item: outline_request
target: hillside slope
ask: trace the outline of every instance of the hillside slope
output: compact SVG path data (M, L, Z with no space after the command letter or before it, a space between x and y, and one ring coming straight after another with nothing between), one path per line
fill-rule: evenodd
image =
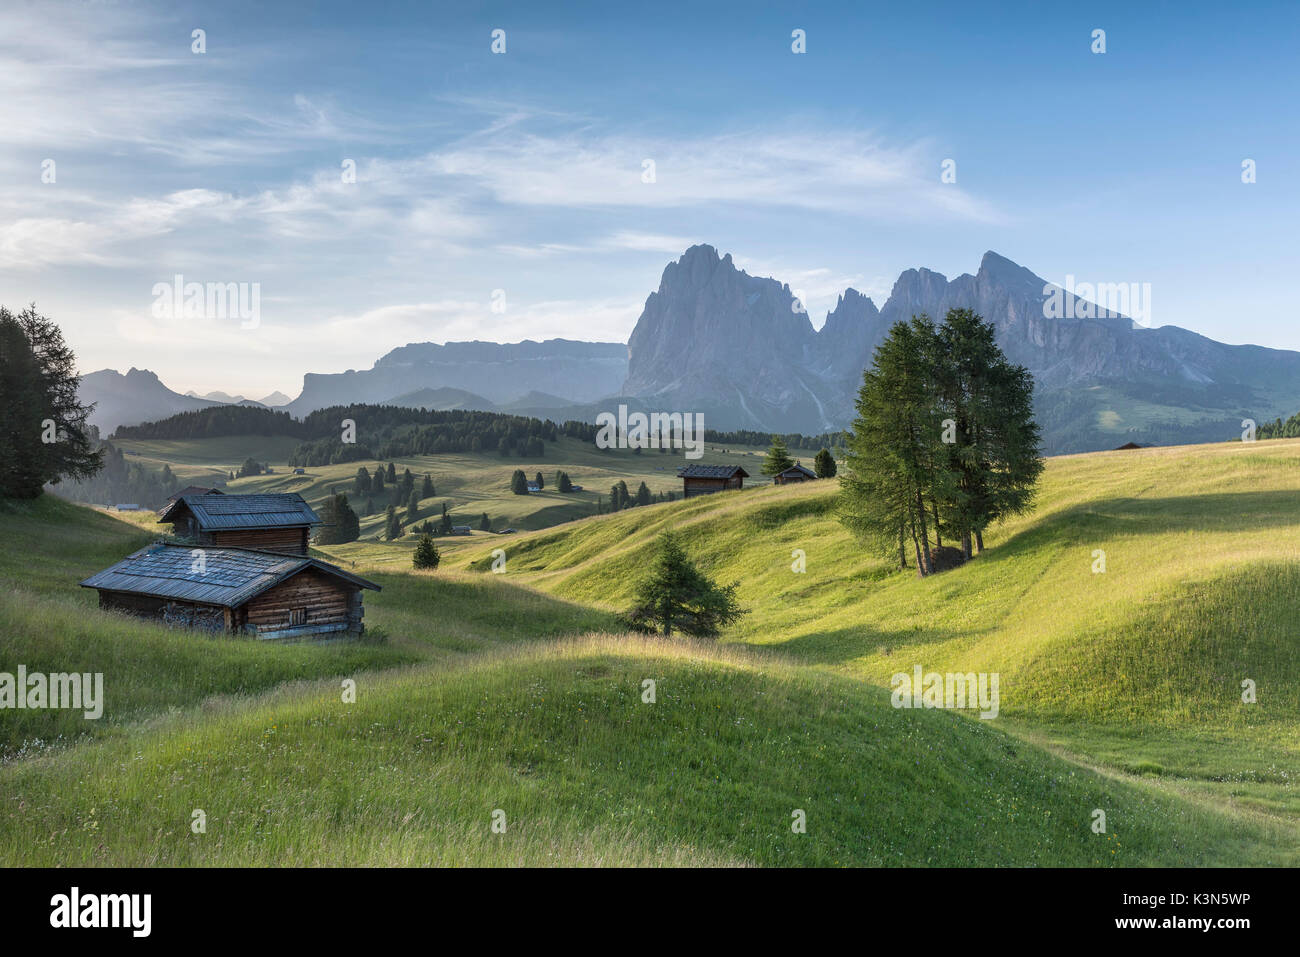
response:
M926 580L895 571L862 550L833 517L834 482L753 490L635 510L520 537L507 545L508 576L557 596L616 611L626 607L659 532L674 528L697 563L722 581L736 581L749 614L724 639L773 648L792 659L888 686L892 674L913 669L1000 673L1003 717L1095 758L1207 779L1242 777L1279 791L1266 797L1300 809L1293 785L1300 773L1296 703L1300 696L1300 551L1300 442L1282 441L1097 453L1049 460L1037 510L990 532L987 552L963 568ZM451 554L454 564L483 571L490 564L485 549L466 545ZM1242 703L1242 681L1257 685L1257 703ZM806 572L792 572L795 549L806 554ZM1105 552L1106 572L1093 573L1098 553Z
M1292 860L1278 829L1227 817L1069 765L984 726L946 713L895 711L882 692L845 680L695 647L618 636L515 651L454 669L431 669L365 680L355 706L342 703L329 685L300 689L35 762L0 768L0 791L16 798L0 807L0 860L7 864L246 865L613 865L1054 865L1213 864L1237 860L1244 849L1262 863ZM1089 825L1095 808L1107 812L1108 833L1095 835ZM206 812L207 833L189 831L194 808ZM641 699L646 677L657 681L654 704ZM504 813L505 833L491 830L494 811ZM792 829L798 810L806 817L806 834Z

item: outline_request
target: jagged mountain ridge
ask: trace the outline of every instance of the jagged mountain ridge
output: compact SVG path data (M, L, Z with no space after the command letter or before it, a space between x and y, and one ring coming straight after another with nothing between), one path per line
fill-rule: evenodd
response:
M709 245L694 246L664 270L658 291L651 293L629 341L629 374L623 392L669 407L704 411L711 427L812 432L848 426L863 369L892 324L923 312L938 320L949 308L970 307L994 324L1002 350L1034 374L1039 413L1049 451L1060 452L1110 447L1112 436L1144 436L1147 441L1198 441L1231 437L1230 423L1244 416L1265 420L1300 405L1300 353L1249 346L1226 345L1171 325L1149 330L1114 312L1092 307L1092 318L1054 318L1043 305L1055 291L1070 317L1081 312L1081 301L996 252L986 252L976 273L953 278L922 268L903 271L882 308L852 288L844 292L819 331L800 310L789 287L772 279L749 276Z
M923 312L939 320L950 307L970 307L994 323L1003 351L1035 375L1037 414L1049 453L1111 448L1132 440L1144 445L1223 440L1239 433L1242 418L1269 421L1300 409L1300 353L1247 345L1226 345L1174 326L1144 329L1122 316L1097 309L1093 318L1052 318L1043 305L1054 290L1071 306L1081 302L998 253L986 252L976 273L948 278L924 267L903 271L882 307L852 288L844 291L819 330L799 307L789 286L775 279L750 276L710 246L699 244L665 267L658 289L649 295L627 345L558 339L502 344L488 342L416 343L393 349L366 371L304 376L303 392L283 408L298 417L323 406L367 402L506 411L555 419L588 419L624 400L644 410L703 412L709 428L815 433L849 426L863 369L892 324ZM133 369L124 376L109 369L84 377L82 399L100 403L93 420L103 431L217 403L169 391L151 372Z
M361 402L384 403L397 396L433 389L454 388L481 396L495 406L511 403L533 392L559 396L572 405L592 401L619 392L627 372L627 347L621 343L584 342L562 339L503 344L488 342L413 343L393 350L380 358L371 369L333 374L305 374L302 393L283 408L298 417L321 407Z

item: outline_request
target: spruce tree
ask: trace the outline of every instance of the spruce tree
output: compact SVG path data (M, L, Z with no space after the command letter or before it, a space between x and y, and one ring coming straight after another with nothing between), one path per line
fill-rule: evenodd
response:
M421 535L414 552L412 561L414 569L436 569L440 563L440 556L433 539L428 533Z
M827 478L834 477L837 473L837 464L830 451L823 447L814 458L814 471L818 478Z
M402 536L402 524L395 507L390 504L387 508L386 513L385 529L387 540L392 541Z
M59 483L61 479L88 479L102 468L104 453L98 446L97 432L85 421L94 407L81 405L77 395L79 381L74 353L66 345L57 325L30 306L17 315L0 306L0 436L0 497L37 498L46 483Z
M781 436L773 435L771 439L771 444L761 470L764 475L773 476L793 467L795 463L788 453L786 442Z
M664 533L660 538L655 559L646 576L636 585L634 605L624 617L627 624L637 630L658 632L666 636L676 631L698 637L717 637L721 629L737 620L744 614L735 597L736 583L720 586L693 565L672 533Z

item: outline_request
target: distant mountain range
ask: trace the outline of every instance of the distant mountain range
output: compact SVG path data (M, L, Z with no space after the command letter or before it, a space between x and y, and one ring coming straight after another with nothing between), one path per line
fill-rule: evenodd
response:
M192 390L184 394L192 398L200 398L220 404L244 404L272 408L286 405L291 401L289 397L278 391L274 392L260 400L251 400L239 395L231 396L223 392L215 391L202 396Z
M1012 360L1028 367L1036 380L1036 410L1050 454L1108 448L1129 441L1159 444L1227 439L1239 434L1243 417L1265 421L1300 410L1300 353L1253 346L1229 346L1176 327L1143 328L1113 311L1078 309L1081 301L999 254L986 252L977 272L952 279L924 268L902 272L883 306L848 288L817 330L786 284L748 275L709 245L697 245L664 269L658 289L650 294L627 344L558 339L501 344L487 342L413 343L390 351L367 370L305 375L301 394L291 401L278 392L258 402L219 393L181 395L168 389L151 373L133 369L124 376L109 369L83 377L82 399L100 403L92 420L106 432L120 424L132 424L222 402L275 405L299 417L318 408L358 402L507 412L556 419L589 419L620 401L645 410L703 412L709 428L815 433L849 426L863 369L892 324L923 312L939 320L949 308L970 307L995 324L1000 345ZM1044 306L1051 298L1064 305L1064 319Z

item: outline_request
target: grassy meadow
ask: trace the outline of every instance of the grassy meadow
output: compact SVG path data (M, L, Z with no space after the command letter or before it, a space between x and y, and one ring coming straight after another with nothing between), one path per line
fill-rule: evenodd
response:
M433 482L457 520L498 514L520 533L439 540L444 562L435 573L410 570L412 540L362 540L318 553L383 585L366 596L366 642L267 646L248 639L211 638L100 612L78 581L157 535L147 516L107 513L45 498L0 509L0 669L104 671L108 705L100 722L52 711L0 711L0 864L1086 865L1293 865L1300 862L1300 538L1300 441L1279 441L1098 453L1049 459L1036 510L986 534L987 551L967 566L922 581L866 553L833 519L834 482L753 489L552 523L568 495L510 496L509 472L564 469L592 494L619 480L676 490L676 457L595 450L566 440L545 462L450 454L396 462ZM659 532L675 528L695 562L723 582L736 581L748 614L715 645L619 634L617 622ZM928 671L999 672L1000 717L890 707L889 676L917 665ZM242 460L236 440L123 444L180 470ZM299 491L311 501L350 481L356 465L238 480L231 491ZM759 459L737 449L702 461L738 461L757 477ZM356 703L341 700L341 677L357 681ZM193 810L207 814L207 833L191 833ZM505 574L489 570L496 548L505 550ZM1090 829L1095 810L1106 811L1107 833ZM1257 702L1242 703L1244 679L1255 682ZM505 812L506 833L491 831L493 811ZM806 834L791 830L796 810L806 815Z

